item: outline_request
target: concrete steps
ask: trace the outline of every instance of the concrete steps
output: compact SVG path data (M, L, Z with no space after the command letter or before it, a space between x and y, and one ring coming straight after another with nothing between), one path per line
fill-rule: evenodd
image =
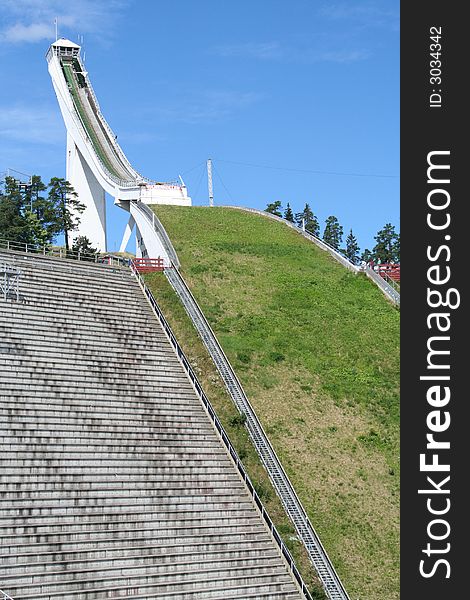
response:
M270 534L158 322L128 270L0 251L0 260L21 268L20 292L23 302L0 301L0 321L6 326L0 343L0 436L1 454L0 483L0 587L16 600L94 600L114 598L154 599L300 600L302 596Z

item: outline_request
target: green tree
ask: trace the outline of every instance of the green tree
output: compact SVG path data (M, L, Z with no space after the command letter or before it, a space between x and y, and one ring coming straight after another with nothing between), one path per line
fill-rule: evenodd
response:
M80 222L80 215L86 208L84 204L79 201L77 194L69 182L62 178L52 178L49 184L49 190L48 199L50 203L50 207L53 212L53 219L51 222L51 231L54 236L64 233L66 250L69 251L69 233L77 229Z
M28 224L24 214L24 197L19 189L18 182L12 177L6 177L4 182L3 189L0 195L0 238L6 240L15 242L30 243L28 231Z
M325 229L323 235L323 240L331 246L336 249L338 249L342 240L343 232L343 227L339 223L338 219L334 216L329 216L326 220L325 225Z
M377 242L373 249L373 256L375 261L380 264L383 263L388 263L399 262L400 244L399 234L395 233L395 227L390 223L386 223L382 229L377 234L374 238Z
M281 203L278 199L277 201L268 204L266 210L265 208L265 212L267 212L273 214L277 216L282 217L282 207Z
M353 233L351 228L349 233L346 239L346 243L345 256L354 264L358 263L359 257L359 251L360 249L356 238Z
M38 244L45 245L52 243L57 234L57 211L54 202L48 197L41 196L41 193L46 191L47 187L41 180L40 176L33 175L31 179L31 185L28 191L26 201L27 210L31 213L29 220Z
M363 252L361 256L361 260L367 263L375 259L374 258L373 253L369 250L371 249L366 248Z
M49 233L39 218L38 218L36 213L31 212L29 208L25 211L24 216L28 233L27 235L28 243L37 246L46 246L50 244L52 240Z
M400 263L400 234L398 233L393 245L394 262L399 263Z
M298 226L302 227L303 222L306 231L318 237L320 232L320 227L317 216L315 216L308 203L306 203L304 208L302 212L296 213L295 220Z
M47 186L42 182L41 177L34 174L31 178L30 184L26 189L24 198L25 204L25 217L27 221L31 240L35 245L42 246L51 244L54 240L56 227L56 212L52 202L41 194L47 190Z
M294 215L289 203L287 203L287 207L284 213L284 218L289 221L293 223L294 221Z
M36 214L39 220L41 220L42 212L42 208L44 204L45 200L41 193L46 191L47 187L42 181L41 177L37 175L33 175L31 178L30 183L27 187L25 193L25 208Z
M89 239L85 236L78 236L74 241L72 247L72 252L76 254L80 253L81 257L87 258L85 257L94 258L98 254L98 250L93 247Z

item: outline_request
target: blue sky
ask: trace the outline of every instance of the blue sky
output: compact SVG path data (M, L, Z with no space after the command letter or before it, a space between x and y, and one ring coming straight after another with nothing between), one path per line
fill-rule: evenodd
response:
M208 204L204 162L210 156L213 160L215 204L238 204L264 209L267 203L277 200L299 212L307 201L319 217L322 229L327 216L336 214L346 233L352 228L362 249L374 246L373 236L387 221L399 228L399 0L384 0L331 2L319 0L173 0L78 0L68 3L56 0L0 0L0 71L2 90L0 101L0 173L11 168L49 180L51 176L65 176L65 130L47 69L44 53L55 38L53 21L58 16L59 36L76 41L81 34L86 65L103 112L129 159L142 175L162 181L183 177L195 204ZM125 213L110 205L108 235L110 250L117 250L126 218Z

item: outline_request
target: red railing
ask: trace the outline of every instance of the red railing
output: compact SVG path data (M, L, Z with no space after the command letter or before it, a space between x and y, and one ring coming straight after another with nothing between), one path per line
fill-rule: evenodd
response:
M160 257L156 258L136 258L132 260L132 264L136 271L140 273L145 273L163 271L165 267L163 258Z
M378 265L378 272L381 276L385 275L391 279L399 283L400 281L400 264L386 263Z

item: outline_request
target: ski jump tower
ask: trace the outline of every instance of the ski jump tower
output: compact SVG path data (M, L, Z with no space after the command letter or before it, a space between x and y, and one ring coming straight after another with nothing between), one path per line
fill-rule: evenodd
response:
M85 236L101 251L106 251L106 212L105 191L114 197L114 203L131 214L120 249L124 250L135 225L137 238L137 255L166 257L166 252L148 225L148 218L139 208L139 204L168 204L188 206L192 204L182 179L177 183L163 183L144 178L132 166L117 142L117 138L103 116L80 54L80 45L62 37L51 45L46 55L49 71L67 131L66 177L78 194L79 199L87 207L82 214L79 229L71 233L70 242L79 235Z

